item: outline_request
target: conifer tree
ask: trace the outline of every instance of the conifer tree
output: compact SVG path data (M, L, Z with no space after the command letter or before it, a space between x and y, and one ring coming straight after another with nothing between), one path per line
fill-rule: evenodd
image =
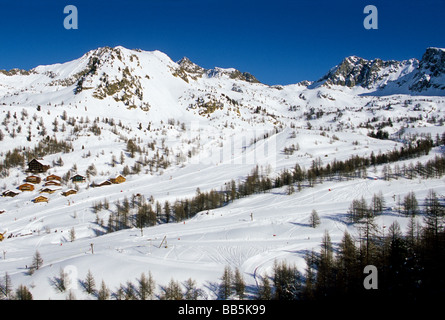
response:
M318 295L329 295L330 287L332 284L332 279L334 263L332 244L330 236L328 231L326 230L323 236L322 240L320 253L318 263L318 269L316 283L316 291Z
M102 280L100 288L97 295L97 299L100 300L108 300L110 297L110 292L104 281L105 280Z
M375 238L378 232L377 228L377 224L375 222L375 218L373 212L373 210L366 208L366 203L363 199L363 215L359 222L360 224L359 228L363 236L362 240L362 244L364 244L364 251L365 257L364 255L366 265L371 264L373 258L375 254Z
M225 266L223 274L221 278L221 282L219 286L219 297L224 300L225 300L229 299L232 294L232 281L233 277L231 269L229 265Z
M403 205L404 211L403 209L404 214L414 216L417 214L418 214L419 208L418 206L418 202L416 198L415 193L411 191L405 196L403 201Z
M167 287L162 288L163 292L162 296L161 294L161 299L164 300L182 300L183 298L183 293L179 282L173 279L172 278L167 286Z
M358 252L353 239L349 233L346 230L340 243L338 254L335 261L336 267L338 273L337 280L337 288L345 294L353 293L354 291L360 283L359 278L361 276L361 272L358 259Z
M366 201L363 197L359 200L360 199L354 199L349 208L348 212L350 219L351 223L356 223L360 221L367 213L368 209L366 202Z
M372 213L375 217L376 216L382 213L384 208L385 203L383 195L381 191L377 194L374 194L372 199L371 202L371 207Z
M6 271L4 277L0 283L0 297L1 299L6 298L6 299L10 298L10 297L12 290L12 284L10 276L9 275Z
M164 209L165 219L166 223L169 223L170 221L171 211L170 204L168 200L166 200L164 204Z
M290 266L284 261L278 264L275 260L273 272L274 270L273 280L275 291L274 298L278 300L299 300L302 296L302 277L300 273L295 266Z
M160 219L162 214L162 206L160 202L158 201L156 201L155 206L156 219Z
M407 246L410 251L410 252L414 252L419 244L420 238L420 232L421 228L419 223L414 215L412 215L409 221L407 230L406 235Z
M321 222L316 210L314 209L313 209L310 216L309 221L309 223L312 228L316 228Z
M430 237L436 241L438 238L439 231L442 226L445 213L444 207L440 203L436 193L434 190L429 190L429 191L425 199L424 205L425 209L425 214L424 218L425 228L426 235Z
M245 291L246 285L242 275L239 269L240 268L236 268L234 273L233 282L233 287L235 292L238 297L239 300L243 300L245 296Z
M33 300L33 297L31 293L27 287L21 284L17 289L15 293L15 299L18 300Z
M390 241L390 251L389 253L391 257L390 265L397 265L404 262L403 261L405 246L405 242L401 231L400 224L395 220L388 229L388 237Z
M287 189L286 191L287 195L292 195L295 191L293 184L288 184L290 185L287 185L286 189Z
M190 278L185 281L184 286L185 287L184 298L186 300L198 300L199 298L204 296L204 292L201 289L197 288L197 286L196 281Z
M69 284L69 280L67 276L69 276L67 274L62 267L60 267L59 272L59 277L53 277L55 278L51 279L51 282L55 289L59 291L60 292L65 292Z
M155 283L152 276L151 272L150 271L147 278L143 272L138 280L139 286L139 296L141 300L152 300L154 296L155 288Z
M260 300L271 300L272 298L272 290L270 282L268 275L264 275L266 276L261 277L259 287L258 286L257 299Z
M303 294L304 300L312 300L316 297L314 297L315 287L314 289L316 277L315 272L316 263L316 259L314 251L309 251L305 254L306 270L305 275L306 279Z
M95 281L93 276L91 270L88 270L86 277L83 284L84 284L84 288L86 293L90 294L94 293L96 289L95 288Z
M137 291L134 284L130 281L128 281L127 280L126 285L121 285L121 299L130 300L137 300Z
M39 252L39 251L36 250L35 255L34 253L33 259L31 265L29 269L29 271L31 274L35 272L34 271L39 269L43 264L43 260Z

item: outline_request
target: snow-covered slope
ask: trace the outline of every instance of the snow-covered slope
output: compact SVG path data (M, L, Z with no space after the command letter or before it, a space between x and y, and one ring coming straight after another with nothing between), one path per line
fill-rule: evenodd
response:
M1 242L0 277L7 271L14 285L25 284L37 299L64 299L68 292L57 292L51 280L59 276L60 269L68 270L75 279L83 280L90 269L98 284L103 279L112 290L150 270L159 285L166 285L171 278L182 281L191 278L196 279L209 298L215 298L214 288L226 264L240 268L249 285L255 285L260 276L270 272L275 259L289 259L303 269L304 250L317 249L325 229L329 231L334 242L339 240L346 229L353 235L356 228L343 220L351 201L362 196L369 199L381 189L387 201L386 214L379 217L379 224L388 225L394 218L406 226L406 218L394 212L397 197L413 190L421 200L432 187L441 194L445 192L442 179L386 181L382 179L382 166L369 170L365 178L339 182L329 181L287 196L285 188L278 188L235 201L219 209L201 212L189 220L165 222L165 212L157 219L158 225L139 229L135 220L128 221L129 228L107 234L106 224L124 201L138 195L153 205L194 197L198 190L223 192L231 180L243 180L257 165L263 175L275 178L283 169L293 169L296 164L309 169L315 162L327 164L335 160L347 160L351 155L367 156L387 152L421 136L442 137L445 105L444 49L429 48L420 61L412 59L403 62L375 60L369 61L356 57L348 57L319 81L283 86L264 85L250 73L231 68L207 70L185 58L176 63L163 53L105 47L90 51L75 61L23 70L0 71L0 101L1 191L14 190L18 196L0 198L0 232L7 238ZM30 193L17 190L29 174L25 172L31 155L50 164L51 168ZM49 173L62 177L61 187L54 193L46 195L48 202L34 203ZM27 271L37 250L42 256L44 265L31 276ZM98 187L92 186L119 174L127 176L124 183ZM314 208L322 218L322 225L315 229L308 226L308 218ZM72 289L77 298L92 299L75 280ZM77 184L69 180L76 174L84 175L88 181ZM373 138L378 132L386 132L391 139L382 140ZM77 187L77 194L66 197L60 193ZM424 162L441 151L437 147L433 153L418 160ZM97 210L96 203L106 201L110 206ZM75 230L75 240L71 241L70 230ZM165 236L168 245L160 245Z

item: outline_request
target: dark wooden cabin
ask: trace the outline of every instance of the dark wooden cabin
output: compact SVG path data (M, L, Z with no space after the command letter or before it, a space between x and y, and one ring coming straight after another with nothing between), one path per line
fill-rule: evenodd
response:
M32 159L28 164L28 172L37 173L43 173L49 170L50 166L48 165L46 165L39 161L35 159Z

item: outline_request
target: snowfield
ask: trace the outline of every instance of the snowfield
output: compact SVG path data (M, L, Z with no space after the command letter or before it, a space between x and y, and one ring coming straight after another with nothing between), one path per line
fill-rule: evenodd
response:
M225 266L239 268L248 286L247 294L253 298L259 279L272 273L274 262L285 260L296 265L301 273L305 270L305 255L308 250L319 250L323 234L328 231L334 244L338 244L346 231L358 240L357 226L348 222L347 213L352 200L363 197L370 203L372 196L381 191L386 202L384 212L376 219L382 233L396 220L405 232L409 219L400 212L400 200L413 190L421 205L429 190L434 189L442 199L445 195L444 179L383 179L383 166L369 167L365 177L346 180L328 180L289 194L284 187L238 199L218 209L202 211L190 219L107 233L99 221L107 221L116 202L137 195L163 203L194 197L197 191L222 191L231 180L241 181L257 166L262 174L273 179L283 170L292 170L296 164L309 169L315 160L325 165L335 160L348 160L352 155L367 156L398 149L410 138L430 135L433 139L445 133L443 125L445 98L436 91L408 94L405 83L402 91L380 96L374 95L375 88L305 85L300 84L272 87L239 79L235 69L214 69L205 71L173 62L164 53L137 51L116 47L93 50L75 61L48 66L40 66L23 75L0 74L1 160L16 147L21 151L51 137L71 144L71 151L44 154L43 160L52 166L47 173L38 175L44 179L33 192L21 192L15 197L0 197L0 232L6 236L0 243L0 278L7 272L15 289L21 284L27 286L35 299L65 299L70 291L78 299L97 299L85 292L81 284L90 270L98 287L103 279L112 292L150 272L157 284L156 293L172 279L184 282L191 277L204 290L206 299L217 299L217 288ZM54 194L45 194L49 202L34 203L47 175L88 174L87 182L76 184L67 180ZM28 175L25 171L28 159L19 164L2 172L0 183L1 192L17 189ZM90 186L123 172L126 166L131 169L124 183L100 187ZM379 78L378 85L386 84L413 72L415 63L411 62L388 79ZM67 291L59 292L53 285L63 269L72 280ZM438 146L428 156L392 163L391 166L428 161L443 152ZM37 250L44 264L30 276L28 269ZM316 210L322 223L314 229L309 225L311 210ZM380 129L387 131L390 139L376 139L367 135ZM110 208L94 212L93 205L106 199ZM64 198L60 192L76 187L78 193ZM142 149L133 154L129 148L129 140ZM396 88L394 83L387 90Z

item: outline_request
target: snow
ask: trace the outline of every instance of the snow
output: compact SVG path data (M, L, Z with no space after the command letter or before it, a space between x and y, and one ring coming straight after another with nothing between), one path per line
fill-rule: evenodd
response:
M98 281L104 280L110 288L116 288L127 281L134 281L143 273L151 272L159 285L166 284L173 278L182 282L190 277L196 280L203 288L207 288L209 297L215 297L210 284L218 281L226 265L240 268L249 285L254 285L260 276L271 274L274 261L286 260L295 263L300 271L304 270L304 251L309 250L318 250L324 230L328 231L334 243L338 243L346 230L356 238L358 234L354 226L347 223L345 215L352 199L364 197L369 203L373 194L382 191L388 208L396 208L396 198L403 197L410 191L414 191L419 199L423 199L429 189L434 189L441 195L445 193L443 180L415 181L400 180L387 182L368 178L339 182L326 182L313 188L306 188L292 195L286 195L285 190L280 189L238 200L222 208L201 213L186 222L165 224L143 229L143 234L137 229L124 230L98 236L94 235L94 216L90 211L86 197L100 199L104 194L82 192L69 198L72 203L69 207L54 198L47 204L38 204L38 213L34 204L28 204L21 209L22 213L8 212L1 215L2 222L17 218L9 224L8 231L16 236L1 243L2 250L6 250L6 259L1 261L2 271L7 271L15 283L21 283L34 288L33 295L41 299L64 299L64 294L57 293L47 280L57 276L60 269L71 268L79 279L84 279L89 269ZM408 218L390 210L378 218L379 226L388 226L396 219L405 231ZM44 260L44 266L31 276L27 275L26 265L30 265L35 250L39 251ZM316 228L311 228L308 224L309 215L314 208L323 222ZM163 187L157 184L164 193L169 190L178 192L178 187L164 182ZM74 286L73 291L78 298L88 298L80 286ZM121 186L110 186L107 195L111 200ZM68 233L73 226L76 231L76 240L70 243ZM167 246L159 247L164 236L167 240ZM94 255L90 248L90 243L94 243ZM134 193L138 189L129 186ZM50 229L48 233L43 230Z
M215 298L214 288L226 266L239 267L249 286L255 286L260 276L271 274L274 261L284 259L295 264L303 272L305 268L304 255L307 250L318 250L325 230L329 231L332 241L338 244L346 230L357 237L355 226L347 223L345 216L352 200L363 196L368 201L381 190L386 200L386 211L377 221L382 228L396 220L406 229L407 218L397 212L397 199L414 190L420 203L431 188L441 195L445 194L443 179L381 180L381 167L369 168L366 178L338 181L326 181L288 196L284 187L237 200L222 208L200 213L188 220L139 229L128 229L106 234L95 219L107 219L110 211L102 210L96 215L92 209L94 203L107 199L110 205L139 193L148 200L152 195L159 203L193 197L199 187L201 191L220 190L230 180L242 179L257 166L271 177L298 164L308 169L314 160L320 159L324 165L334 160L346 160L352 155L366 155L383 153L403 145L398 141L373 139L366 135L369 130L359 126L374 117L386 122L387 117L398 118L423 116L422 120L393 122L395 126L383 128L393 135L405 130L400 139L416 134L444 134L445 128L426 121L434 117L443 117L444 96L413 96L404 92L380 97L365 95L363 89L338 87L327 88L292 85L276 88L229 78L233 68L214 68L213 73L185 81L173 73L179 66L162 52L135 51L120 47L93 50L76 60L56 65L36 67L30 75L0 76L0 122L10 113L12 118L0 127L6 137L0 143L3 152L18 147L33 147L41 138L37 124L41 119L49 135L72 143L74 151L68 154L57 153L43 157L50 164L62 157L64 164L52 167L42 178L50 174L64 175L76 165L78 174L85 175L87 168L93 163L98 173L85 183L63 183L62 189L47 195L49 203L33 203L44 181L32 192L20 192L15 198L0 197L0 232L13 236L0 242L0 277L7 271L14 286L27 285L35 299L65 299L67 294L56 291L50 280L58 276L61 269L67 270L73 279L83 280L90 269L98 285L103 280L112 291L150 271L158 285L166 285L172 278L181 282L193 278L210 298ZM139 174L127 174L125 183L94 188L88 185L94 181L101 182L121 173L125 165L132 167L139 159L139 153L132 159L126 149L127 139L134 139L138 145L147 147L149 157L169 151L170 166L150 173L146 165ZM126 66L141 85L143 98L132 96L136 108L129 109L111 96L99 99L93 97L94 90L101 82L100 77L106 72L110 81L121 81ZM75 83L65 86L55 80L67 79L84 70L93 54L102 59L96 74L85 77L85 90L74 95ZM15 189L28 176L19 168L14 168L1 181L2 191ZM206 115L197 103L198 99L223 102L222 108ZM27 269L37 249L44 260L43 267L30 276ZM95 299L83 291L78 281L72 281L71 288L77 299ZM313 208L320 215L321 225L312 229L307 221ZM312 109L325 112L323 117L310 119L312 129L308 129L307 113ZM64 112L80 126L78 134L62 117ZM96 135L88 130L96 118L102 134ZM64 198L60 191L79 188L77 193ZM283 154L284 147L299 146L292 154ZM105 117L123 125L114 127L104 122ZM435 150L430 155L415 160L425 162L441 150ZM150 105L149 112L139 108L142 102ZM14 139L11 134L20 124L21 130ZM72 243L69 233L74 227L76 238ZM57 132L53 132L54 118L59 122ZM390 77L403 77L404 69ZM27 142L29 125L33 139ZM113 168L111 161L113 155L118 163ZM233 91L234 85L242 89L242 93ZM119 163L122 151L126 162ZM154 151L147 146L155 142ZM389 103L392 110L384 110Z

